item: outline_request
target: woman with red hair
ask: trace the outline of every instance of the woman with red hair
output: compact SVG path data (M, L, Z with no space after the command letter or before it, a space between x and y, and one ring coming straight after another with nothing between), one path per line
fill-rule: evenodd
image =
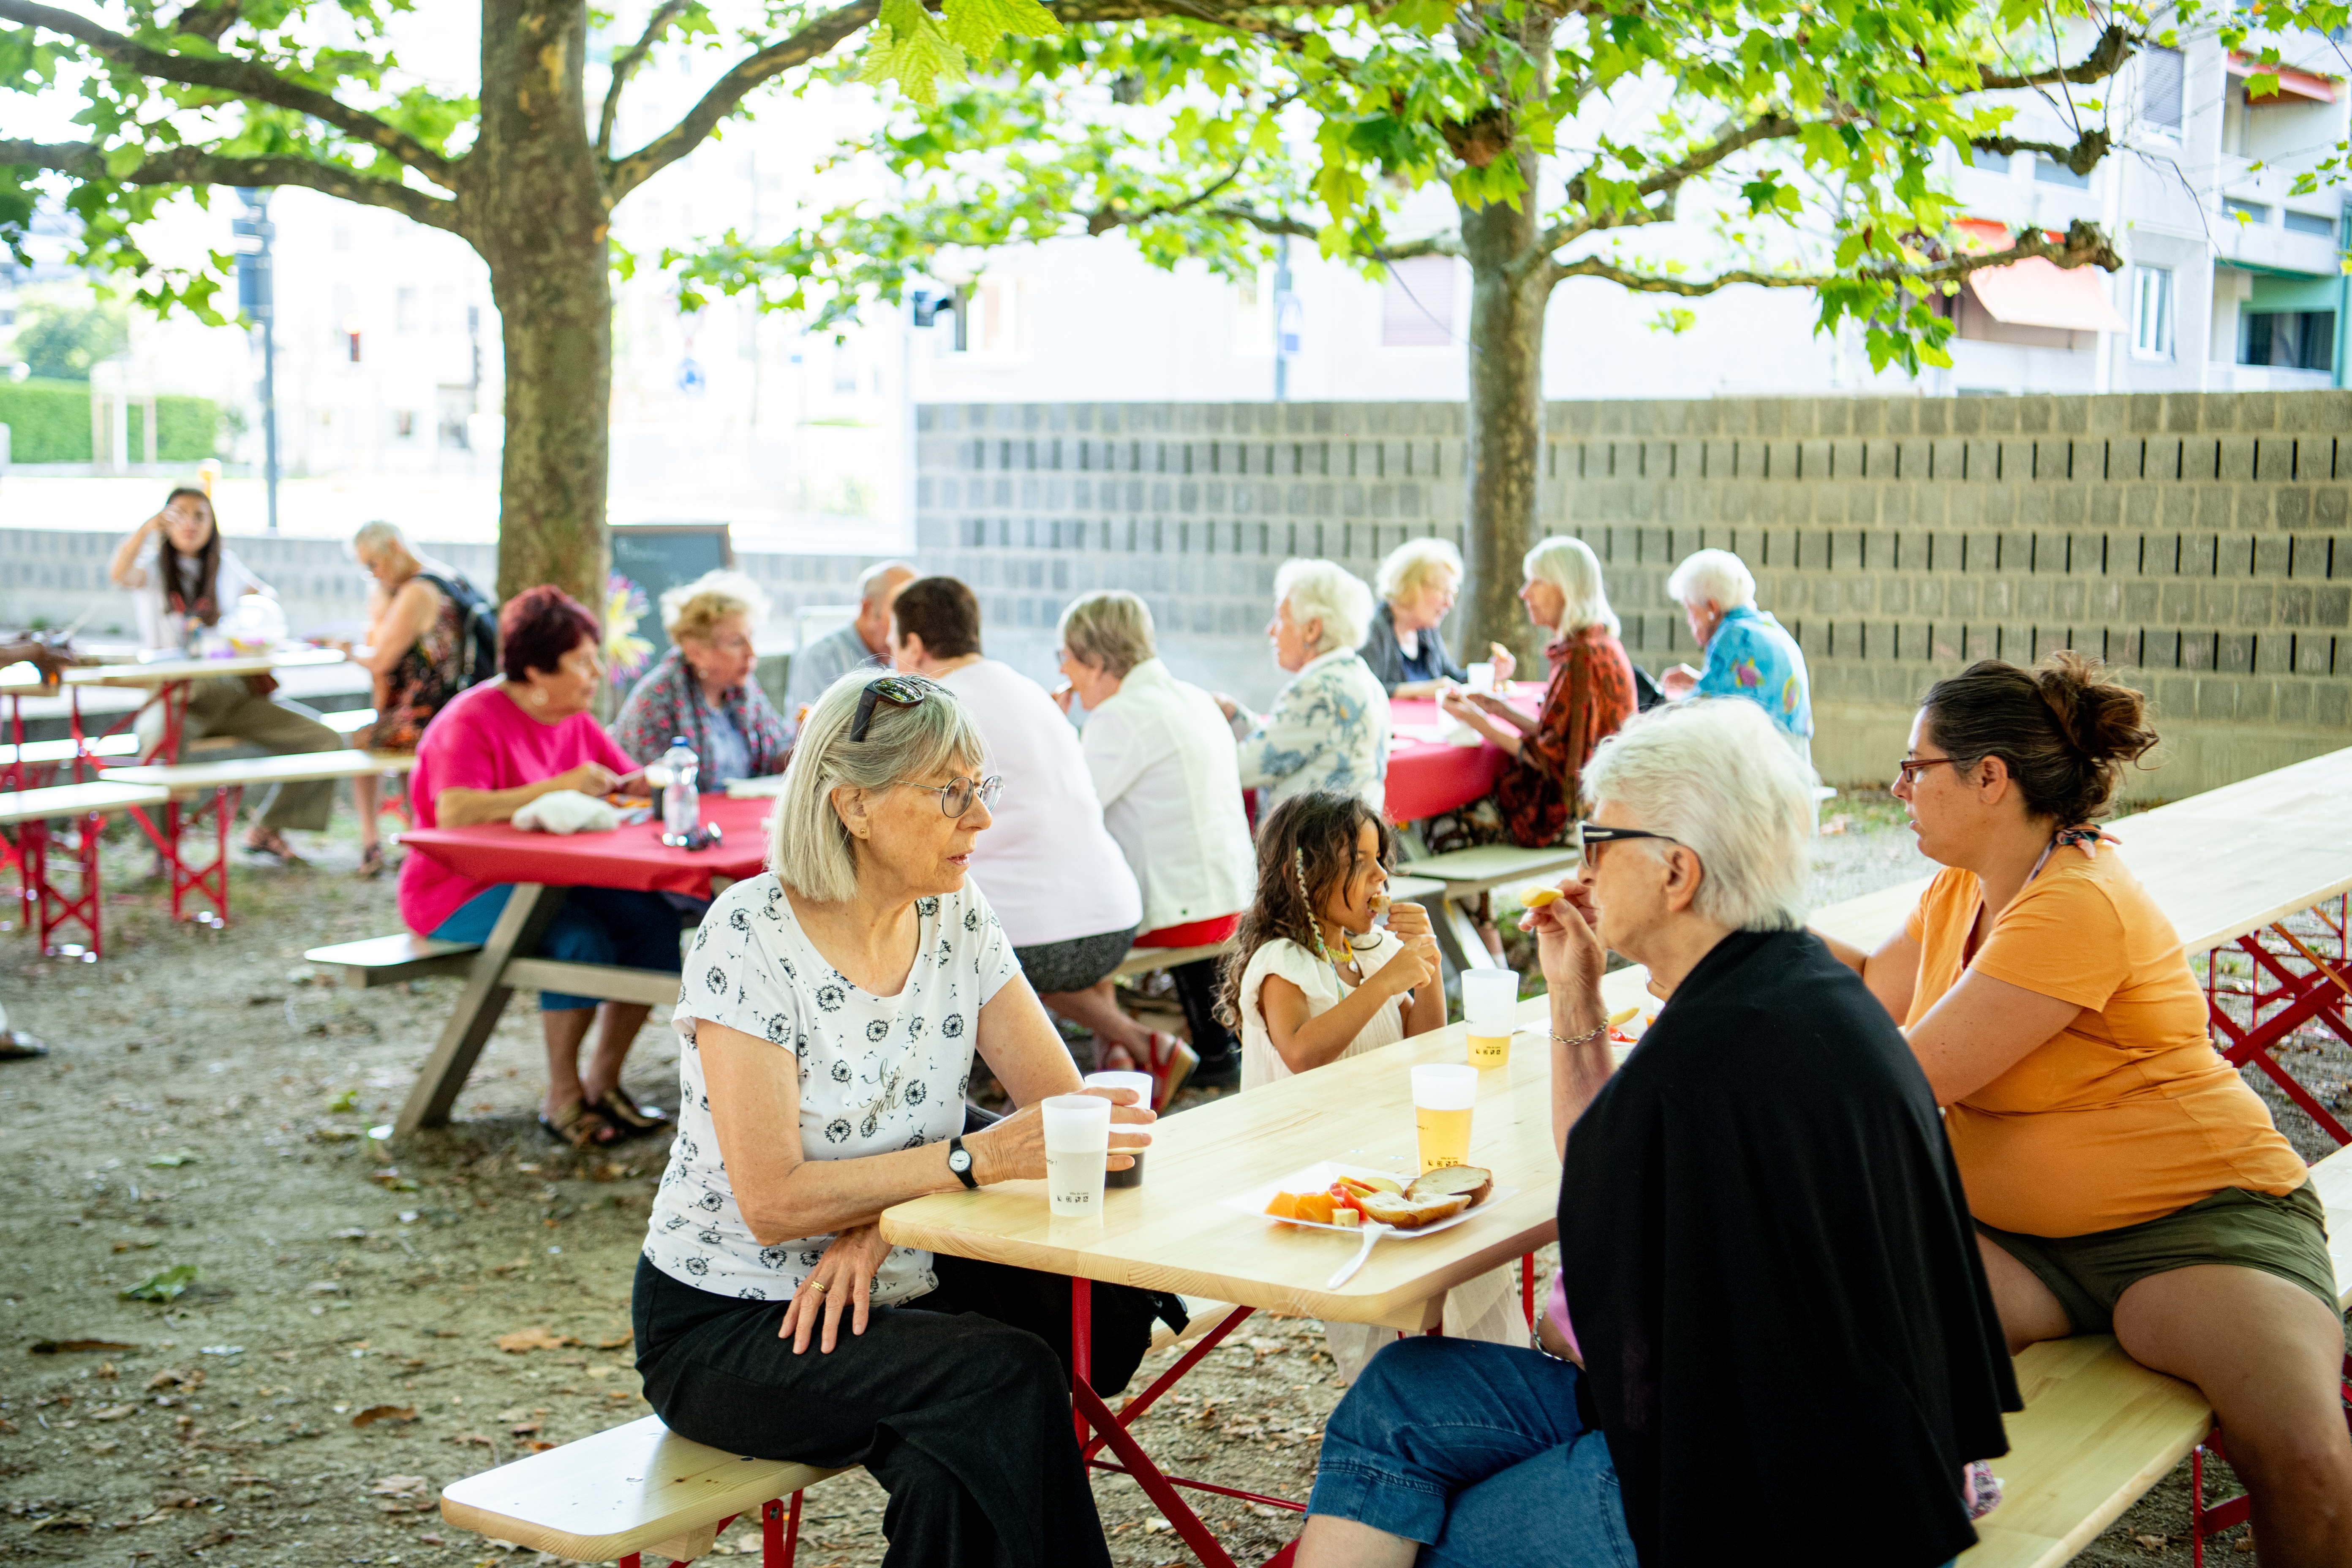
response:
M502 679L472 687L451 700L431 720L417 748L409 796L418 827L457 826L508 821L527 804L552 792L647 794L643 773L614 744L591 710L603 672L598 623L583 607L559 589L544 585L525 591L505 605L500 616ZM656 1108L638 1106L620 1083L623 1062L650 1009L643 1004L604 1002L602 1029L584 1070L579 1058L600 1004L593 998L542 992L540 1004L550 1072L540 1123L551 1135L579 1148L599 1147L670 1125ZM571 889L537 950L541 957L677 973L680 967L677 911L656 893L580 886ZM466 878L422 854L411 854L400 868L399 905L404 922L418 934L474 943L487 941L514 888Z

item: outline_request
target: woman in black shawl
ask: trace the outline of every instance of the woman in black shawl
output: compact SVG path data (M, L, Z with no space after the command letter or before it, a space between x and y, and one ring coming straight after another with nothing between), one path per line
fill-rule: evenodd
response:
M1551 998L1553 1121L1564 1161L1558 1226L1573 1363L1533 1351L1423 1337L1384 1349L1328 1422L1298 1568L1421 1563L1672 1568L1817 1563L1822 1547L1809 1476L1834 1488L1841 1538L1866 1545L1873 1568L1934 1568L1974 1542L1962 1488L1968 1462L2006 1451L2000 1412L2021 1407L1956 1172L1925 1077L1881 1005L1801 923L1811 779L1753 703L1700 700L1640 717L1598 751L1585 776L1584 862L1565 900L1530 916ZM1609 947L1645 965L1666 1006L1622 1068L1614 1067L1599 984Z

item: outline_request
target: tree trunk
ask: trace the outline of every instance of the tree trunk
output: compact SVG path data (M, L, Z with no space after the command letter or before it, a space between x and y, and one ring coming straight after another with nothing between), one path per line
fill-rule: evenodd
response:
M1460 657L1470 660L1492 639L1519 652L1522 668L1540 678L1539 637L1529 626L1515 596L1522 581L1521 560L1538 537L1537 510L1543 421L1541 359L1546 307L1552 286L1548 259L1534 252L1539 226L1531 193L1519 211L1500 205L1460 209L1461 237L1474 275L1468 346L1465 483L1469 548L1466 560L1468 622ZM1522 151L1530 194L1534 187L1537 156Z
M486 260L501 320L505 395L498 593L502 600L540 583L559 585L602 618L609 556L605 516L609 442L612 308L604 180L584 110L585 9L581 0L485 0L482 9L482 91L479 134L459 192L465 234Z

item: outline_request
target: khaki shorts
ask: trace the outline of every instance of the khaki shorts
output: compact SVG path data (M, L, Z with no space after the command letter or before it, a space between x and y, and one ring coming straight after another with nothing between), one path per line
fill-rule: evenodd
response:
M2227 1189L2153 1221L2071 1237L2047 1238L2004 1232L1978 1221L1976 1229L2034 1274L2059 1300L2077 1334L2113 1332L2113 1308L2126 1288L2150 1276L2186 1267L2219 1264L2258 1269L2303 1287L2341 1315L2327 1242L2324 1205L2311 1183L2284 1196L2243 1189Z

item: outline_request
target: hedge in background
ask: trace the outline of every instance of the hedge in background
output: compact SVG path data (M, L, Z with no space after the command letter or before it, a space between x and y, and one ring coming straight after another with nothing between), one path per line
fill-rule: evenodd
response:
M0 382L0 424L11 427L11 459L17 463L87 463L92 461L90 397L88 383L36 378L21 383ZM214 400L185 395L163 395L156 398L159 461L197 461L216 455L221 427L220 413ZM134 463L145 461L144 407L135 399L130 405L130 457Z

